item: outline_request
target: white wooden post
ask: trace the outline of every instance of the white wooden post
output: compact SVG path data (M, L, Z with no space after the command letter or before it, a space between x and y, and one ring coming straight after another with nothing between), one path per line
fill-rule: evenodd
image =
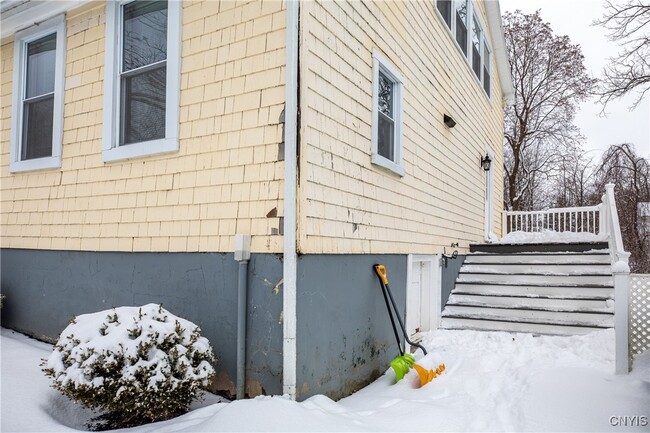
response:
M629 299L629 271L627 272L613 272L615 293L615 368L616 374L629 374L629 337L628 333Z

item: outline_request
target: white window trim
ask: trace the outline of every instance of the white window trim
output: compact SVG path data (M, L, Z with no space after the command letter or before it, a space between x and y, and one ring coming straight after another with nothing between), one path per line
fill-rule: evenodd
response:
M64 97L65 55L66 40L65 23L65 15L60 15L47 21L16 33L14 45L14 54L12 124L10 143L10 173L49 169L61 167ZM54 89L52 146L52 156L26 160L21 160L23 116L23 97L25 88L26 56L26 48L28 43L56 32L56 51Z
M106 35L105 58L104 97L102 153L103 160L107 162L118 161L179 151L179 125L180 79L181 30L181 22L182 2L175 0L168 0L168 9L166 83L166 111L165 138L119 146L119 110L120 106L119 95L120 81L118 75L121 44L122 14L121 7L131 0L116 2L111 1L106 3Z
M456 0L452 0L451 5L452 11L451 24L451 28L448 27L437 6L437 0L433 5L435 12L446 31L453 41L460 54L464 59L473 77L477 82L485 95L491 102L492 98L492 85L490 85L490 95L486 92L483 86L483 69L485 57L483 43L487 44L490 54L492 54L493 50L489 40L485 29L487 29L481 15L476 12L473 0L468 0L468 9L467 14L468 18L467 35L467 55L463 52L461 47L456 38L456 19L455 21ZM477 77L473 70L472 63L472 44L473 18L475 16L481 27L482 36L481 41L481 78ZM492 71L491 64L488 68L491 74Z
M372 129L371 136L372 148L371 163L387 169L402 177L406 174L402 164L402 129L403 107L404 79L397 69L380 53L374 48L372 52L373 71L372 84L373 88L372 93ZM378 109L378 100L379 74L380 70L383 73L394 82L394 93L395 113L394 117L395 127L394 129L395 161L391 161L378 153L378 118L379 114Z

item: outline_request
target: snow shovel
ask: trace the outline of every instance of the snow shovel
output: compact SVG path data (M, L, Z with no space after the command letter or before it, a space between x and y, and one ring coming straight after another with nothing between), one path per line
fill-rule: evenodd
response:
M405 348L403 349L400 341L399 336L393 315L394 312L405 340L412 346L420 348L426 357L427 351L422 345L413 342L409 339L389 286L386 269L384 265L374 265L375 271L379 279L382 292L387 308L398 347L399 355L390 362L391 366L395 372L396 376L396 382L399 382L413 366L418 373L420 380L420 388L428 383L444 371L445 367L442 363L435 371L426 369L415 363L415 358L409 353L405 353Z
M405 353L405 347L403 350L393 315L394 312L406 342L413 346L419 347L426 356L427 350L419 344L411 342L407 334L390 289L385 266L375 264L374 269L379 279L383 295L389 315L391 323L398 347L399 355L391 363L391 367L395 370L397 381L401 380L414 364L415 360L411 354Z

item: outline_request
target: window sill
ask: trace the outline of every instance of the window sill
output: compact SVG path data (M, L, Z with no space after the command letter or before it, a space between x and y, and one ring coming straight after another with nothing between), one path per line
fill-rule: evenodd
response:
M51 169L60 168L61 166L61 158L58 156L52 156L50 157L46 157L34 159L19 161L11 162L10 167L10 172L13 173Z
M114 147L110 149L103 149L102 154L103 162L112 162L158 155L163 154L177 152L179 149L179 142L177 138L164 138L166 139L153 140L144 142L136 143Z
M405 171L403 167L388 159L378 154L372 154L371 160L372 164L379 166L388 170L396 174L401 177L405 176Z

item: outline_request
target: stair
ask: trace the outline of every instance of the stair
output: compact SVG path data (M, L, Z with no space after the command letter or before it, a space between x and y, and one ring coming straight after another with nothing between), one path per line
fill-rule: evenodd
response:
M614 293L609 251L606 243L577 243L573 244L493 244L472 246L471 251L462 265L453 290L442 314L441 328L526 332L535 334L568 335L582 334L614 326Z

